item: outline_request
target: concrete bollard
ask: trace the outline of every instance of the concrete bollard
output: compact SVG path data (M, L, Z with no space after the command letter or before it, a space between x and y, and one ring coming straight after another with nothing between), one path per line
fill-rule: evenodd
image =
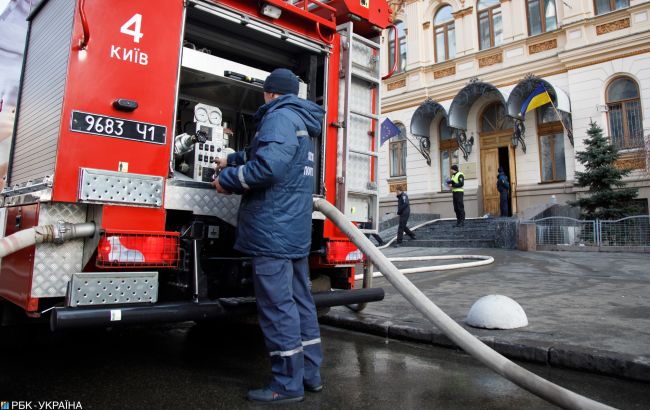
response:
M469 312L466 319L466 323L473 327L491 329L513 329L528 326L527 316L521 306L515 301L507 296L499 295L489 295L481 298L474 303Z

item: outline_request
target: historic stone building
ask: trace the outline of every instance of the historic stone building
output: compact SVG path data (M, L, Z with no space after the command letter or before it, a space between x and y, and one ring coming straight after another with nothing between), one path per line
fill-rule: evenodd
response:
M381 216L395 212L394 188L399 184L406 185L415 212L441 214L444 218L453 216L450 193L445 184L451 164L458 164L466 176L465 205L468 217L498 213L497 168L503 166L513 186L510 204L513 213L527 217L543 204L555 201L560 204L575 198L579 191L574 185L574 172L582 166L575 160L575 152L581 151L590 121L595 121L622 151L620 165L636 169L627 179L629 184L640 188L640 201L647 211L650 183L646 154L650 132L650 0L406 0L393 3L396 30L386 30L383 39L383 72L395 66L395 73L383 83L382 116L391 120L402 130L401 135L384 143L380 151L380 176ZM541 84L550 95L553 102L521 116L520 111L524 102Z

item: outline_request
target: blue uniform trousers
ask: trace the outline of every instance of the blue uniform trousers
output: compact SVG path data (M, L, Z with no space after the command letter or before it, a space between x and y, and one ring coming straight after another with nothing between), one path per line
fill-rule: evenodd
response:
M308 258L289 259L266 257L254 257L253 261L255 294L256 295L259 321L271 359L272 371L272 381L270 386L273 391L287 395L300 396L304 394L303 381L312 385L321 385L320 372L322 357L320 334L315 305L310 290Z
M500 216L503 217L508 217L508 206L509 208L508 199L508 191L503 191L501 192L500 193Z

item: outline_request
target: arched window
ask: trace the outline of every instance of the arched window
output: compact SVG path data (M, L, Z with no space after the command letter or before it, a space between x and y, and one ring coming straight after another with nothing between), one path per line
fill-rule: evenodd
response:
M502 43L502 21L500 5L500 0L479 0L477 8L478 10L478 15L479 37L480 49L485 49L499 45Z
M555 0L527 0L528 22L529 35L535 35L550 31L557 29L557 18L556 13Z
M391 139L389 148L390 156L390 177L406 176L406 158L407 154L406 147L406 129L404 125L400 123L395 124L400 131L399 135Z
M607 88L606 95L608 110L608 117L609 131L612 142L616 147L624 149L629 148L637 148L643 146L643 130L642 115L639 90L638 85L634 80L628 77L621 77L611 82Z
M434 18L434 38L436 62L441 62L455 58L455 32L454 19L452 15L452 6L446 5L439 9Z
M536 109L537 117L537 130L539 147L540 169L541 181L545 182L562 181L566 180L566 172L564 142L564 130L557 111L549 104Z
M629 0L594 0L596 15L598 15L624 8L629 7Z
M406 63L406 32L405 25L403 21L398 20L394 23L397 29L399 49L399 59L397 67L396 72L397 73L405 71ZM389 64L389 71L394 66L395 40L393 34L393 30L389 30L389 54L388 58Z
M504 104L500 102L495 102L488 105L483 111L480 117L479 131L482 133L492 133L512 129L513 127L513 122L511 118L507 116Z
M453 135L452 130L448 125L447 121L444 117L439 124L440 154L441 180L441 190L445 191L450 189L447 184L446 181L451 178L450 169L451 165L458 164L459 162L459 151L457 139Z

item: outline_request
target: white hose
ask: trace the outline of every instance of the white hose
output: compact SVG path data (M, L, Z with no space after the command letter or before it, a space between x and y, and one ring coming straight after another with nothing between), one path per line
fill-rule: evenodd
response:
M439 218L423 222L410 228L409 228L412 232L419 228L441 221L456 221L456 218ZM382 245L377 247L379 249L384 249L388 247L396 240L396 235ZM478 218L468 218L465 220L483 220L488 218L485 216Z
M478 255L442 255L438 256L403 257L387 258L388 261L393 262L408 262L417 261L440 260L453 260L478 259L478 261L452 264L438 265L402 269L399 271L403 274L438 271L457 269L481 266L490 264L494 262L494 258L490 256ZM374 278L383 276L382 272L376 271L372 273ZM363 274L355 274L355 280L363 279Z
M314 198L314 209L321 212L327 217L364 252L371 262L381 270L386 278L410 303L454 342L468 353L496 372L514 383L549 402L564 408L575 409L611 409L611 407L587 398L546 380L519 366L490 348L472 335L447 315L406 278L372 243L364 234L360 231L337 209L324 199Z
M35 228L30 228L15 233L7 237L0 239L0 258L4 257L15 252L33 245L37 242L36 241Z
M49 225L37 226L19 231L9 236L0 239L0 259L15 252L39 243L48 242L54 242L56 237L56 239L65 240L91 236L95 233L95 225L91 221L90 223L70 224L63 224L59 226Z

